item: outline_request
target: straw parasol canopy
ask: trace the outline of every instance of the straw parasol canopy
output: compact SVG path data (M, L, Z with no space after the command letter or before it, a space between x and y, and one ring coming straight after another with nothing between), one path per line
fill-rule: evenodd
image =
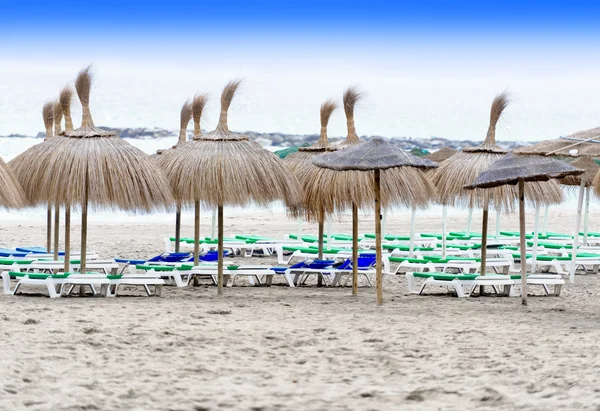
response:
M328 168L308 167L297 171L298 179L302 182L305 193L305 213L308 220L317 219L321 210L326 214L339 213L354 205L359 208L372 206L374 199L372 188L372 175L352 171L336 172ZM391 169L382 172L382 190L381 195L382 207L387 208L395 206L424 206L433 198L437 198L437 190L430 180L420 171L413 168ZM347 138L343 143L337 146L328 146L328 150L343 149L365 143L357 136L354 120L354 108L361 98L361 94L355 87L350 87L344 92L343 103L347 121Z
M585 172L563 162L549 158L520 156L510 153L494 163L490 168L482 173L469 185L464 189L493 189L498 186L518 184L519 196L520 231L521 274L522 286L522 304L527 306L526 252L525 231L525 206L524 202L525 190L525 181L529 184L533 182L546 181L551 179L581 174Z
M81 252L82 272L85 268L85 258L87 235L87 210L88 204L95 208L118 208L128 210L142 210L147 211L169 207L173 201L167 180L156 163L139 149L120 139L115 133L101 130L95 127L90 110L90 93L92 85L92 74L89 67L82 70L77 77L75 86L83 111L81 128L70 131L65 131L62 136L52 138L41 144L34 146L11 161L12 166L18 179L22 184L27 196L33 204L51 203L68 207L79 203L82 207L82 247Z
M302 203L301 186L281 159L244 135L230 131L227 124L228 110L241 81L232 81L225 86L221 98L221 110L218 126L213 132L195 135L192 140L179 144L177 149L165 151L157 160L165 171L176 200L184 204L197 204L201 202L206 206L218 208L219 254L219 293L222 293L223 269L222 247L223 233L223 205L240 206L250 204L264 206L276 201L282 200L290 207L297 207Z
M437 163L440 163L446 160L458 152L454 149L450 147L444 147L439 150L435 152L428 154L422 157L428 159Z
M376 274L377 304L382 304L382 255L381 232L381 178L385 170L426 169L436 168L437 164L429 160L413 156L404 152L394 144L389 141L379 137L375 137L367 143L314 157L312 161L314 165L338 172L351 172L367 174L372 180L372 190L374 198L375 212L376 254Z
M26 196L15 175L8 165L0 157L0 187L2 188L0 191L0 206L7 208L21 208L26 206Z
M591 187L595 177L600 170L600 165L595 160L590 157L584 156L585 157L580 157L569 163L572 166L585 172L579 175L570 175L560 179L559 181L561 185L576 186L580 186L582 182L585 187Z
M464 190L464 186L469 184L482 172L488 169L493 163L501 158L507 152L495 143L496 126L503 112L509 103L507 93L501 93L494 98L491 108L490 121L486 137L482 144L476 147L464 149L441 163L440 167L430 172L430 177L439 190L441 204L458 207L477 208L487 208L489 204L497 210L512 210L518 197L518 191L513 187L499 186L492 190ZM563 194L558 183L553 181L530 184L526 189L529 200L535 204L549 204L562 202Z
M521 147L513 151L517 154L536 155L574 156L600 157L600 127L577 132L567 136L556 139L543 141L532 145Z

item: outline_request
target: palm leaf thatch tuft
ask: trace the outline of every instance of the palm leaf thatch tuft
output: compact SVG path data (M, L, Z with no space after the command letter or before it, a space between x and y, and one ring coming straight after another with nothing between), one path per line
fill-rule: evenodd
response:
M56 136L60 135L62 131L61 124L61 123L63 116L62 108L60 100L56 100L54 103L53 107L54 119L54 126L55 130L54 131L54 135Z
M482 144L476 147L463 149L466 152L484 152L505 154L506 151L497 146L495 136L497 124L503 112L508 105L510 101L506 92L504 92L497 95L493 100L490 113L490 122L485 140Z
M195 135L193 139L181 144L176 150L166 150L156 160L165 170L176 200L184 204L192 204L199 201L210 207L229 205L245 205L251 203L259 205L265 205L282 199L288 206L295 207L301 204L301 190L299 184L282 160L247 137L230 131L227 122L227 111L241 81L233 81L226 86L221 97L221 112L218 126L214 131L200 135Z
M192 106L194 125L194 135L201 135L201 125L200 123L203 111L208 100L208 96L207 92L202 94L196 94L194 97Z
M582 181L583 181L585 187L590 187L593 183L594 179L596 175L600 170L600 165L590 157L580 157L569 163L571 166L584 171L584 173L579 175L571 175L563 178L559 180L560 184L570 186L580 186Z
M362 143L362 142L356 132L354 120L354 110L356 105L363 97L363 93L359 91L357 87L352 86L345 90L343 97L343 105L347 123L347 138L338 148L342 148Z
M171 205L173 201L167 180L156 163L139 149L120 139L116 134L103 131L94 127L89 108L89 99L92 77L89 68L79 73L76 83L76 88L84 108L82 125L79 129L64 132L62 136L56 137L35 146L16 157L10 163L28 198L34 204L45 204L49 202L60 205L83 204L88 200L91 206L97 208L119 208L129 210L144 210L163 209Z
M44 104L42 113L43 119L44 124L46 132L46 139L54 137L53 131L54 119L54 103L48 102Z
M8 208L23 208L26 204L26 196L14 173L8 165L0 157L0 187L3 187L0 191L0 206Z
M349 171L336 171L311 165L296 168L296 174L302 185L305 194L304 203L304 211L306 219L310 221L321 219L323 214L341 213L354 204L361 208L371 208L375 199L373 189L373 172ZM426 176L424 172L410 167L402 167L381 171L381 202L383 207L402 206L424 206L432 199L437 198L436 188ZM347 120L347 139L339 147L344 150L357 144L362 144L355 131L354 118L354 107L361 97L356 88L352 87L344 92L344 109ZM337 148L329 146L330 151Z
M440 163L446 160L452 156L453 155L457 153L458 152L454 149L450 147L443 147L443 148L435 152L423 156L423 158L425 158L435 162Z
M496 210L505 211L513 211L518 200L518 191L516 187L508 186L502 186L489 190L476 189L471 191L463 189L476 179L478 175L487 170L507 152L495 145L495 127L501 114L508 104L508 100L504 92L495 98L492 104L490 123L485 141L478 147L466 149L453 155L441 163L438 168L430 172L430 177L438 189L441 203L450 206L472 208L483 208L488 205ZM553 204L560 203L563 198L563 193L557 181L552 180L547 182L534 182L526 186L526 200L533 204Z
M66 86L61 90L59 99L62 111L65 121L65 130L69 131L73 130L73 124L71 116L71 103L73 94L73 90L68 86Z
M181 109L180 116L180 127L178 143L186 142L187 137L187 127L192 117L192 106L189 100L186 100Z
M284 162L294 173L297 167L313 167L311 159L316 154L324 152L327 150L329 146L327 132L328 123L333 111L337 108L337 104L331 98L322 104L320 110L320 125L321 123L320 136L318 142L308 147L299 147L297 152L290 154L284 158Z
M600 157L600 127L580 131L565 137L551 140L546 140L532 145L520 147L514 151L518 154L537 155L544 155L567 156L575 155L577 156Z

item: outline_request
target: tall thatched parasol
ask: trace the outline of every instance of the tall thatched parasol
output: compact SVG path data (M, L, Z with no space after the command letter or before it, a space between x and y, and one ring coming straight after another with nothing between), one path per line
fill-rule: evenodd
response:
M187 127L192 117L192 106L190 102L186 100L184 104L181 109L180 116L180 129L179 134L178 141L177 145L173 147L174 149L178 145L185 142L187 138ZM175 237L175 252L180 252L181 225L181 204L177 201L176 208Z
M59 95L59 100L61 107L61 111L65 120L65 131L68 132L74 130L71 114L71 103L73 94L73 90L68 86L64 86ZM68 205L65 209L65 250L70 250L70 213L71 209ZM55 238L54 254L56 260L58 257L58 234ZM65 258L65 271L68 271L68 267L69 263L68 258ZM59 221L59 217L56 217L56 225ZM57 211L59 210L58 204L56 207Z
M488 207L490 203L497 212L504 210L512 210L518 197L518 190L511 186L498 186L491 190L467 190L463 187L470 184L479 174L488 169L496 161L503 157L506 152L496 144L495 136L497 123L509 102L507 94L501 93L495 97L492 103L490 117L490 122L485 140L481 145L473 148L466 148L441 163L439 168L431 172L431 178L439 191L441 203L450 206L463 206L469 208L483 208L483 225L485 234L482 238L482 264L481 275L485 274L487 238ZM546 182L534 182L526 188L528 197L532 203L557 203L562 201L562 191L556 180Z
M43 107L42 111L42 115L46 132L46 136L44 141L54 136L53 130L54 122L54 104L48 101ZM46 252L49 253L52 248L52 204L48 201L47 210L47 231Z
M311 146L305 147L299 147L298 151L287 156L283 160L296 176L303 187L312 184L312 181L307 181L303 178L310 174L309 170L317 167L312 164L312 158L316 155L327 151L329 145L327 133L327 128L329 120L333 112L337 107L337 103L330 99L322 104L320 108L320 121L321 127L319 140ZM325 219L324 209L316 210L316 218L318 222L318 258L322 260L323 254L324 221ZM303 208L308 210L312 208L310 204L305 201Z
M298 178L302 181L305 194L305 212L307 219L318 219L319 213L330 214L341 212L350 207L352 208L353 232L353 295L358 293L357 281L358 219L358 209L362 207L370 207L375 199L372 187L372 176L367 173L350 170L338 172L327 168L313 167L298 170ZM424 205L437 196L435 187L422 171L410 168L384 170L381 174L381 206L385 208L400 206ZM347 138L340 146L329 146L328 150L342 149L363 144L356 132L354 120L354 109L362 94L355 87L350 87L344 93L343 102L347 123Z
M525 197L525 181L529 184L533 182L547 181L553 178L559 178L583 173L583 170L579 170L565 163L550 158L517 156L510 153L492 164L490 168L479 175L472 184L465 186L465 189L494 189L503 185L514 185L518 183L519 197L520 233L521 272L522 288L522 304L527 306L526 252L524 195Z
M223 205L244 205L249 204L264 205L280 200L293 207L300 205L302 201L300 185L289 169L278 157L244 135L230 131L227 124L227 112L241 81L234 81L227 84L222 93L220 118L216 129L209 133L195 136L192 140L181 144L177 149L164 152L157 160L165 169L176 200L184 203L197 205L201 202L210 207L218 207L218 293L222 294L223 280Z
M537 143L533 145L521 147L515 150L515 153L523 155L558 156L571 156L576 157L580 156L595 157L600 157L600 127L574 133L568 136L552 140L548 140ZM579 187L577 213L577 219L575 223L575 228L573 248L573 262L574 264L576 251L579 244L579 231L584 198L586 194L586 189L585 178L579 180ZM574 282L576 265L571 263L570 272L570 281ZM547 208L545 213L547 216Z
M37 145L16 157L12 162L16 176L24 185L24 189L31 202L36 204L49 202L67 207L74 204L80 204L82 209L81 258L81 271L85 273L86 265L87 237L87 219L88 205L98 208L119 208L127 210L144 210L163 209L173 203L168 183L157 164L139 149L122 140L114 133L101 130L95 127L90 110L89 99L92 82L92 75L89 67L80 71L75 84L77 93L82 105L83 113L81 127ZM70 249L65 249L65 262L68 262Z
M314 157L312 161L316 166L330 169L336 172L346 172L350 170L363 173L373 179L373 187L375 211L376 253L376 274L377 304L381 305L383 300L382 295L382 251L381 228L381 175L384 170L424 169L435 168L437 164L429 160L416 157L406 153L389 141L379 137L375 137L367 143L335 152Z

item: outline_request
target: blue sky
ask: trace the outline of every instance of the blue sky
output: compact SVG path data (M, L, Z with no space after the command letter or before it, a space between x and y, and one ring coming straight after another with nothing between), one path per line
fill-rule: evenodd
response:
M77 47L79 58L94 58L123 57L133 59L161 54L168 59L180 53L186 53L186 58L202 60L203 54L228 56L228 52L289 56L342 55L351 51L377 56L384 54L407 53L414 55L436 53L454 55L458 58L484 53L492 47L501 56L505 49L515 53L525 51L524 59L533 51L542 55L566 53L565 57L574 57L596 43L600 33L600 4L592 1L489 0L473 1L456 0L362 1L315 0L297 1L124 1L106 0L93 2L0 0L0 47L9 57L56 56L56 46ZM63 58L69 58L73 53L64 53Z

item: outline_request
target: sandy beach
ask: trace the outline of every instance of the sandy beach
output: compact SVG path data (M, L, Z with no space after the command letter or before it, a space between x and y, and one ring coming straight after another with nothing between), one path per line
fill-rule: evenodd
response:
M408 295L403 275L385 278L383 307L375 306L375 290L361 286L358 297L352 297L349 288L289 288L280 281L270 287L249 287L243 280L219 299L214 286L163 289L162 298L146 298L139 292L127 289L124 296L114 299L74 298L51 299L38 296L0 296L0 371L0 410L14 410L412 410L519 409L523 410L600 409L600 361L597 346L600 335L600 282L597 275L579 275L575 285L567 284L559 298L543 296L537 288L527 307L521 306L519 298L493 297L457 299L434 287L427 296ZM163 251L162 238L171 233L172 225L144 223L142 215L139 223L96 224L90 219L89 246L102 257L148 257ZM297 230L297 224L281 214L266 211L226 216L225 234L254 233L279 237ZM3 245L42 244L46 234L42 223L6 221L0 229ZM574 209L553 209L548 230L572 232ZM440 231L440 217L430 210L418 216L417 227L422 231ZM386 231L397 233L408 232L409 213L390 214ZM457 230L466 226L466 212L450 214L449 228ZM332 231L350 233L349 219L334 222ZM360 232L372 232L372 217L361 215ZM517 229L517 220L513 214L502 219L503 228ZM236 259L251 264L273 264L273 258ZM210 216L204 212L202 220L203 235L209 234ZM73 247L79 242L78 224L73 224ZM183 235L193 234L189 220L184 222ZM316 233L315 225L303 224L304 233ZM473 229L479 229L479 216L475 213ZM532 228L532 212L527 225ZM591 213L591 223L599 216Z

